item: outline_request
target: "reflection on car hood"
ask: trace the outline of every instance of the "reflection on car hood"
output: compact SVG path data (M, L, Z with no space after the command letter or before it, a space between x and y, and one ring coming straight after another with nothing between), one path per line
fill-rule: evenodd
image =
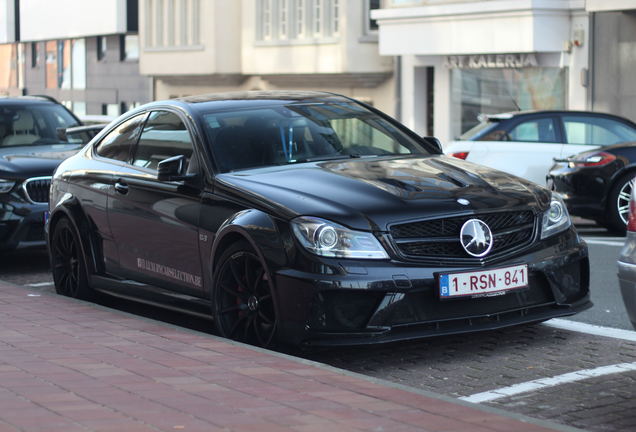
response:
M335 161L310 163L271 168L264 168L225 174L218 176L220 189L230 194L237 187L243 194L237 198L248 199L266 208L276 207L280 215L286 218L302 215L318 216L358 229L386 230L389 223L466 212L528 207L541 211L548 207L551 192L530 182L496 170L445 156L402 156L397 157L351 159ZM467 205L458 202L459 197L469 201Z
M80 148L75 144L58 144L54 145L30 146L0 147L0 178L17 179L41 176L47 176L52 175L57 166L65 159L77 153Z

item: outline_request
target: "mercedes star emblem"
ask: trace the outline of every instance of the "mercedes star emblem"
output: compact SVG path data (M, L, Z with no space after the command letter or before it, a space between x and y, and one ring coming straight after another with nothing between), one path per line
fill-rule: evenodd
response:
M470 255L476 257L482 257L488 254L492 248L493 244L493 237L490 229L486 223L478 219L470 219L463 224L460 233L460 241L465 251Z

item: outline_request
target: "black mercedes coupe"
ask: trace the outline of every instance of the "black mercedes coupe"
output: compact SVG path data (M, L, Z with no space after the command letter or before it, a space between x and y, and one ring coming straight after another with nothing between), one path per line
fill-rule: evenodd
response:
M87 299L96 291L214 318L220 335L266 347L274 341L307 345L366 344L499 328L574 314L590 306L588 248L578 236L561 199L544 188L502 172L442 155L437 140L422 138L374 108L343 96L316 92L251 92L198 96L148 104L122 116L94 138L82 151L62 163L53 176L47 235L57 293Z

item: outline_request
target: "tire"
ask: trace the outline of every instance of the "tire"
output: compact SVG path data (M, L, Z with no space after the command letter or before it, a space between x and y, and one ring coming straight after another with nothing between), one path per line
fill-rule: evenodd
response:
M627 221L629 213L629 204L632 188L634 184L636 173L632 172L623 175L616 181L609 194L607 206L607 228L621 234L625 234Z
M212 310L217 330L221 336L242 342L263 347L269 347L274 342L278 326L276 308L272 294L273 284L265 265L247 242L241 241L232 245L221 254L214 271L214 284L212 292Z
M93 292L88 284L87 269L78 236L74 228L69 219L63 218L55 224L53 233L51 239L51 266L53 274L55 289L58 294L79 299L88 300L93 297Z

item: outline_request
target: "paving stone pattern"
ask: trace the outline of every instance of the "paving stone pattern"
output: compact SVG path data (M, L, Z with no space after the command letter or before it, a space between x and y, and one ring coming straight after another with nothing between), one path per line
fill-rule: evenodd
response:
M33 291L0 282L0 431L56 432L93 431L257 431L261 432L276 431L427 431L516 432L553 430L547 427L456 402L392 387L277 354L231 343L216 337L182 329L46 293L33 296Z
M444 337L424 341L396 343L384 346L350 348L304 353L308 358L352 371L455 397L466 396L537 379L559 375L575 371L626 362L636 362L636 343L555 329L544 325L533 325L483 333ZM507 410L590 430L617 431L636 430L632 424L636 414L636 388L633 372L607 376L502 400L492 404Z

